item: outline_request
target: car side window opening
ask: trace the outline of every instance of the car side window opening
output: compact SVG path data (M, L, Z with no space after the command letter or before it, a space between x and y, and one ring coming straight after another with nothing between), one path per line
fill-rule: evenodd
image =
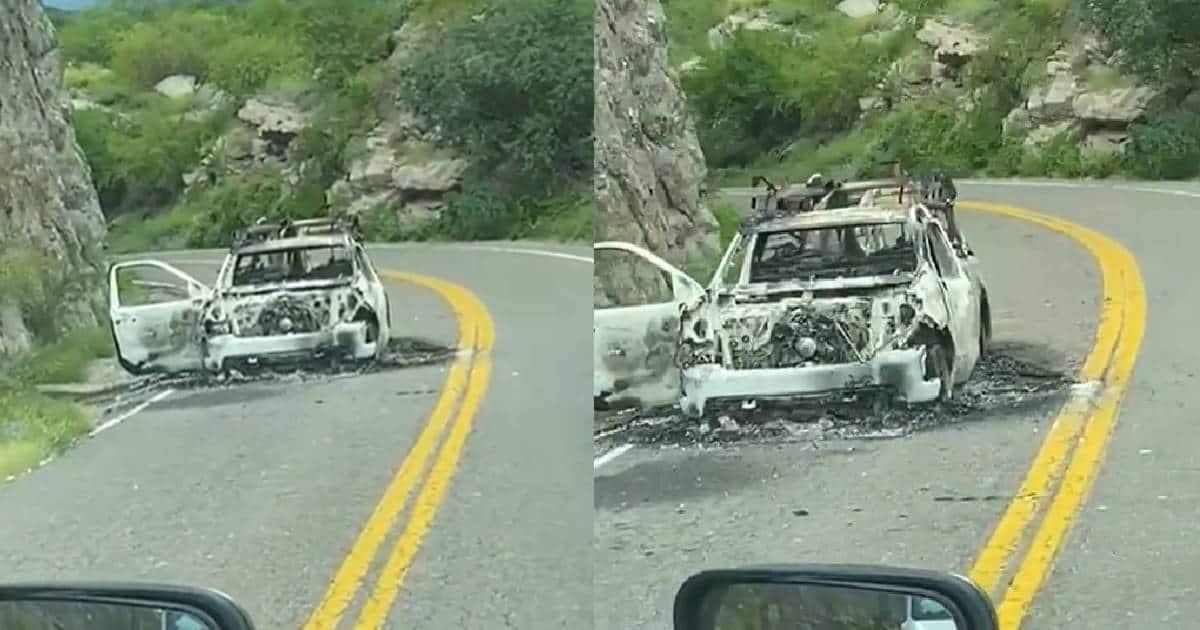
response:
M610 270L605 273L596 273L594 284L594 308L598 309L671 303L675 300L674 279L672 274L634 253L621 250L601 250L596 252L596 265Z

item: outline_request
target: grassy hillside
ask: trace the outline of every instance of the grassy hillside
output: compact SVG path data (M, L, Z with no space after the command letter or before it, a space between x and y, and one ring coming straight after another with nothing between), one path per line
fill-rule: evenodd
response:
M750 172L785 178L803 177L816 171L848 177L868 173L879 160L901 158L914 167L931 166L963 175L1186 179L1200 175L1200 85L1194 73L1199 18L1169 3L1057 0L895 0L885 13L856 18L839 13L836 0L666 0L673 63L683 67L681 74L714 179L745 186ZM1124 52L1119 62L1076 67L1081 92L1148 84L1157 93L1141 117L1118 131L1075 124L1072 133L1050 136L1031 147L1028 130L1006 130L1005 119L1047 83L1048 59L1059 50L1082 50L1081 37L1093 32L1106 38L1110 47ZM915 36L930 16L975 31L984 43L962 70L961 85L902 95L910 76L930 75L931 50ZM758 27L737 29L714 48L709 31L732 16L761 20ZM1121 134L1122 152L1088 151L1087 133ZM864 111L862 99L884 101L888 104Z
M430 0L254 0L243 2L113 0L57 19L68 87L77 103L74 121L106 213L113 222L112 247L117 250L223 244L229 231L259 217L305 217L328 213L327 191L363 156L371 128L413 111L441 129L439 147L422 145L412 151L467 155L472 167L436 222L416 230L396 226L394 208L374 208L363 217L374 239L590 238L587 178L591 115L590 10L582 0L455 0L447 3ZM250 98L280 99L305 112L311 122L289 147L284 167L245 168L189 190L184 179L221 143L237 139L235 113ZM161 79L179 75L195 77L203 89L185 98L167 98L154 89ZM403 43L415 47L402 64L388 61L401 26L422 34ZM401 160L429 157L414 153L399 156Z

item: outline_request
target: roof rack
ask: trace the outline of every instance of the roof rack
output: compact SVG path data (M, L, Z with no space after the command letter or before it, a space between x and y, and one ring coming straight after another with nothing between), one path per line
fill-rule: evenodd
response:
M231 249L239 249L252 244L274 239L311 235L332 234L344 234L353 239L357 240L361 238L360 226L357 216L340 216L329 218L318 218L295 220L286 220L275 223L267 223L265 217L261 218L253 225L235 233Z
M885 179L850 181L840 181L815 175L802 184L779 186L760 176L754 176L752 186L765 185L766 192L752 196L750 205L751 215L743 223L743 229L751 229L760 224L785 218L798 214L820 210L833 210L859 207L864 197L871 191L879 191L874 199L881 199L895 193L898 203L903 203L904 193L908 179L902 176Z

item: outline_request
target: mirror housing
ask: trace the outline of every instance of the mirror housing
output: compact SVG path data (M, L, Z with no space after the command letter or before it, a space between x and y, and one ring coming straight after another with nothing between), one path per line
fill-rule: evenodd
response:
M155 626L154 630L255 630L249 614L228 596L215 590L156 584L67 583L63 584L24 584L0 585L0 626L38 630L89 630L100 627L121 630L126 623L130 630L144 630L148 625ZM99 618L106 620L97 624Z
M900 630L921 630L925 628L953 628L957 630L997 630L999 625L995 609L988 595L967 577L928 570L869 565L813 564L809 565L773 565L706 571L693 575L684 582L676 596L674 606L674 630L736 630L739 623L718 624L718 620L729 618L721 613L728 608L720 605L729 597L732 589L751 595L740 600L762 604L764 614L771 604L771 597L783 593L798 610L817 609L831 610L828 600L814 603L813 593L836 593L842 607L847 607L845 594L872 598L871 605L876 605L880 597L895 597L896 606L907 611L907 620L892 626ZM934 623L913 621L913 601L929 601L951 617ZM845 630L873 630L880 625L852 623L843 616L838 619ZM771 630L797 627L797 618L774 625L756 626L761 630ZM778 605L770 613L778 615ZM807 594L808 602L800 604Z

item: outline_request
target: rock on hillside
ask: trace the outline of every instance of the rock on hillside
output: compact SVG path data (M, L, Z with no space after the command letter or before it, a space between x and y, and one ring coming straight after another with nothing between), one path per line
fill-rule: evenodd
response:
M59 84L61 75L53 28L38 0L6 0L0 4L0 118L0 266L5 256L26 250L46 255L53 264L36 270L73 278L94 278L103 272L101 244L105 235L104 221L86 162L76 142ZM0 284L0 355L26 349L31 342L29 305L34 291L5 292ZM56 306L59 326L95 325L100 290L82 292L77 299ZM10 264L0 270L0 281L28 273Z
M640 244L681 266L715 257L718 245L716 223L700 192L706 173L704 158L692 123L687 114L685 98L676 79L668 69L664 13L659 0L598 0L596 7L595 46L594 185L597 208L596 240L621 240Z
M385 92L377 105L380 112L364 116L363 120L371 125L354 133L342 175L324 194L330 210L357 214L383 207L395 213L398 224L407 229L417 229L438 218L448 194L458 189L471 162L443 145L436 129L407 109L399 94ZM237 104L236 123L211 145L197 167L182 177L187 188L216 185L221 179L268 167L279 169L287 186L297 185L308 166L295 155L293 141L310 126L316 113L281 95L262 93ZM418 24L406 23L389 35L390 56L379 61L386 75L398 75L409 54L426 43L427 35ZM212 85L198 85L194 77L181 76L164 79L155 90L167 96L205 95L203 112L224 101Z

